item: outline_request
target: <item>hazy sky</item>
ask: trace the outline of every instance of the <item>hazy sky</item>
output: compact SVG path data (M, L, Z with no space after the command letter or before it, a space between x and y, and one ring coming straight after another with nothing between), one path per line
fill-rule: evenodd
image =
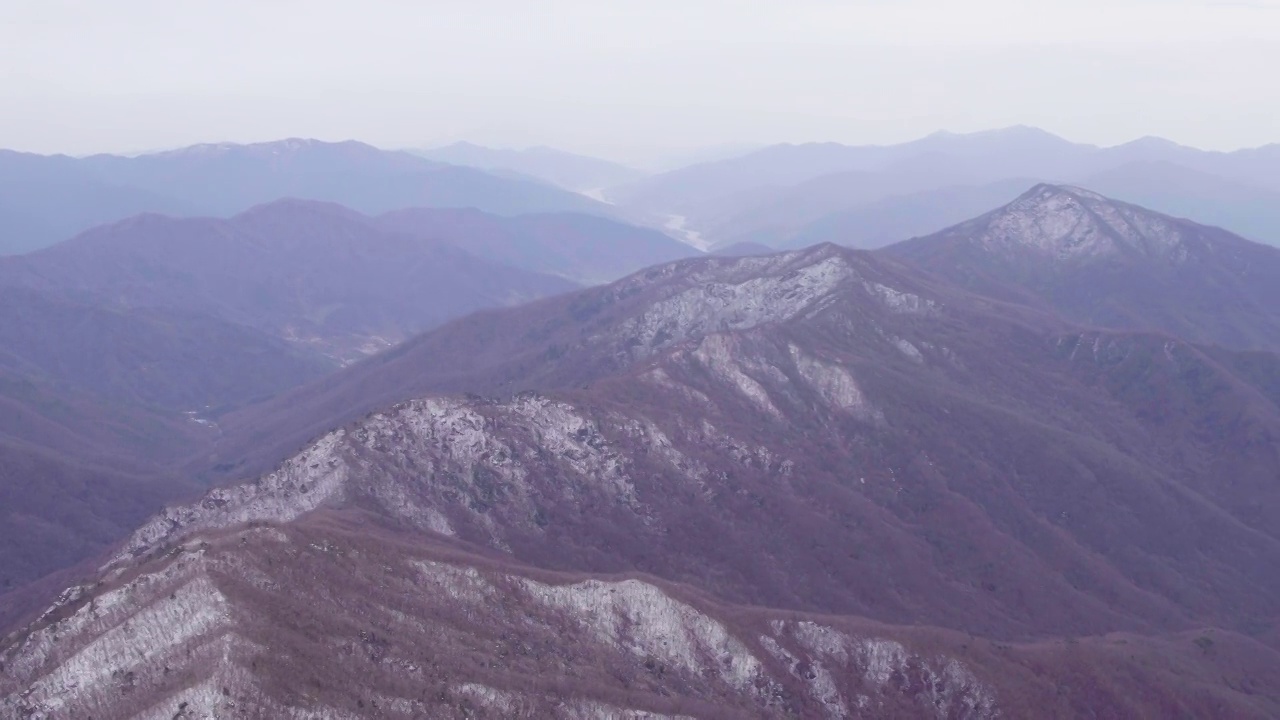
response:
M711 145L819 140L860 143L904 141L940 129L966 131L1020 124L1036 125L1078 141L1111 144L1154 134L1204 148L1230 149L1280 141L1280 1L1106 0L401 0L0 0L0 146L43 152L134 151L208 141L258 141L290 136L364 140L384 147L427 146L462 139L507 146L545 144L637 162L660 151Z

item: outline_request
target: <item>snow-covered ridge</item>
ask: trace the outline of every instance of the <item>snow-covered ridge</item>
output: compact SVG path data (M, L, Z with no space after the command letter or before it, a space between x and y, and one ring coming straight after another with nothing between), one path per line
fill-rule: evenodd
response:
M611 335L631 341L633 357L642 358L661 348L713 332L746 330L768 323L780 322L799 316L839 288L845 281L858 276L858 271L841 252L827 253L808 263L793 263L799 257L807 258L806 253L738 259L719 272L695 273L684 281L684 289L649 306L642 313L610 331Z
M233 655L261 650L251 641L237 634L231 602L218 586L213 573L239 570L223 558L209 558L203 543L196 543L177 549L173 557L114 589L102 590L98 586L78 588L77 600L85 600L70 615L35 626L23 642L10 648L0 660L8 678L22 682L17 688L0 682L0 711L3 717L57 718L118 716L117 703L126 702L132 709L130 716L151 717L148 713L137 714L142 699L132 697L133 690L150 687L174 667L214 665L213 674L204 685L227 687L226 671L235 671L227 664ZM250 529L242 537L256 540L266 531ZM207 694L209 702L225 699L220 692ZM191 688L192 700L201 694L197 688ZM172 704L163 718L173 717Z
M196 504L167 508L133 533L120 553L106 567L123 567L132 559L165 543L200 530L230 527L258 521L288 522L342 495L351 469L344 451L346 432L341 429L327 434L270 473L250 483L214 489Z
M209 545L199 541L117 588L101 592L69 616L34 631L25 644L4 656L7 683L0 683L0 713L35 718L116 716L170 718L266 717L349 718L368 716L328 706L319 698L270 685L271 673L261 674L256 664L275 651L246 638L243 627L271 621L272 604L259 605L254 595L220 589L218 577L299 572L306 577L289 590L306 596L298 611L347 630L321 640L334 648L321 662L393 678L398 687L438 687L439 678L427 666L451 658L423 653L416 639L356 660L341 648L356 648L359 655L380 647L361 626L382 633L389 622L423 640L446 635L469 644L522 635L534 646L551 640L551 657L587 657L590 663L660 673L673 688L734 706L752 716L793 717L800 707L805 717L875 718L907 701L925 717L989 720L1000 716L993 691L963 663L944 655L923 653L888 638L857 635L802 619L744 619L678 596L654 583L637 578L557 582L508 571L404 555L361 570L383 590L382 601L369 604L359 583L326 585L323 566L359 552L321 539L256 528ZM550 695L557 685L538 686L536 681L495 688L492 673L474 677L462 666L451 681L455 694L506 716L657 718L665 715L611 705L591 696ZM380 717L438 716L437 691L376 696ZM422 605L383 604L396 597L412 597ZM367 677L342 692L359 692ZM410 607L430 608L415 615Z
M800 679L828 718L874 718L883 714L886 697L898 693L902 685L923 687L916 701L924 718L983 720L1001 717L994 692L963 664L951 657L921 654L892 639L856 636L810 621L771 621L768 632L748 641L722 621L691 604L676 599L657 586L635 579L610 582L591 580L558 586L516 576L514 587L486 573L439 563L429 563L419 566L430 582L460 601L479 606L491 605L512 587L548 609L562 611L568 626L557 626L557 631L576 641L587 638L618 651L655 661L692 677L713 678L735 692L747 694L767 708L781 687L775 674L780 670ZM511 702L512 697L492 697L495 703Z
M692 675L716 674L720 681L738 691L750 691L760 681L767 685L759 660L719 622L688 605L675 600L655 586L636 580L616 582L588 581L571 585L550 585L525 579L523 588L530 596L546 606L567 611L574 622L598 641L642 657L658 657L670 665Z
M444 535L455 535L460 524L482 527L495 548L505 549L505 533L528 524L542 501L574 502L588 496L604 497L611 504L642 512L633 478L633 454L617 444L621 436L640 444L669 465L669 471L693 481L695 470L657 427L644 418L609 417L607 428L572 404L528 393L503 402L445 397L413 400L373 414L351 426L327 434L272 471L251 482L211 490L197 503L167 508L136 531L103 570L121 572L141 557L157 552L194 533L261 522L287 523L323 506L358 499L371 500L389 516ZM649 429L636 435L628 429L633 426Z

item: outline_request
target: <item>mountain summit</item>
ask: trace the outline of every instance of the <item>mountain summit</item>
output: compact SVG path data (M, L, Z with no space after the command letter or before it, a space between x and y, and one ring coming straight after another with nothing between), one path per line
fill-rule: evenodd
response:
M1280 249L1249 241L1226 231L1158 213L1075 187L1039 184L1004 207L935 234L894 245L882 251L978 293L1044 305L1074 321L1105 327L1160 330L1193 341L1214 343L1244 349L1280 350Z
M1039 184L997 212L959 226L946 233L964 236L969 242L996 256L1008 256L1021 252L1043 255L1055 260L1085 262L1096 259L1125 256L1146 261L1180 262L1188 259L1193 234L1187 224L1126 204L1114 202L1096 193L1076 187Z

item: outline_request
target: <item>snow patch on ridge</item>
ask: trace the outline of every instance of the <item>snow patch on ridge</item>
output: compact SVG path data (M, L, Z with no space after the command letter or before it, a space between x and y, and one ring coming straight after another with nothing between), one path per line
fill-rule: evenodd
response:
M95 603L100 601L109 608L129 602L137 588L127 586L81 607L75 617L41 630L35 643L44 647L27 646L12 667L15 674L30 675L35 673L53 650L57 639L63 633L85 634L92 624L100 634L69 657L61 658L49 673L32 682L22 695L20 706L46 713L56 712L72 703L92 703L109 692L118 692L116 684L130 675L134 668L167 655L191 642L215 634L222 628L230 628L229 604L205 574L197 576L128 617L117 618L110 612L101 615Z
M777 274L759 275L752 274L737 282L710 278L700 283L696 277L690 279L697 284L672 297L656 302L641 314L622 324L616 334L632 343L634 357L642 357L656 349L709 333L747 329L796 317L848 279L856 276L856 271L842 254L829 254L818 261ZM795 256L743 259L738 265L754 260L767 265L778 265L780 260L796 260Z
M893 312L901 314L928 314L938 310L938 305L935 301L879 283L866 283L865 287L871 294L879 299L886 308Z
M871 405L850 373L842 367L815 359L806 355L795 344L789 347L792 359L805 382L816 391L831 406L848 412L858 418L869 421L880 421L884 419L883 413Z
M992 250L1030 249L1061 261L1071 261L1112 256L1125 252L1136 252L1149 257L1159 257L1178 262L1185 261L1188 255L1184 230L1172 219L1137 208L1113 202L1095 193L1078 188L1041 185L985 219L974 239L979 245Z
M810 682L817 697L829 697L833 689L821 669L838 666L844 672L858 672L864 689L874 694L895 693L905 677L908 684L922 688L915 696L916 702L938 720L957 718L989 720L1001 716L994 693L961 663L952 658L923 656L894 641L876 638L859 638L827 626L808 621L794 622L774 621L770 624L779 637L790 636L809 656L812 665ZM850 700L862 710L874 702L872 697L861 695Z
M694 675L716 674L728 685L738 690L748 690L762 671L759 661L717 621L692 607L676 601L656 587L637 580L628 580L616 583L593 580L566 586L548 585L526 579L524 586L529 595L546 605L570 611L570 619L592 632L600 642L626 649L638 656L662 658L666 662Z
M275 471L259 478L256 482L211 490L200 502L184 506L168 508L134 532L122 550L106 567L118 566L168 540L200 530L230 527L257 521L288 522L341 495L350 469L342 451L345 430L337 430L326 435L305 450L285 462Z

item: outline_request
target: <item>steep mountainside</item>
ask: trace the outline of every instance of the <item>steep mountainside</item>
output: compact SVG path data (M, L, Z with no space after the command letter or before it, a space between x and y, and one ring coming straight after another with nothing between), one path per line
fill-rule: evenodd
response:
M0 594L53 571L73 565L119 539L164 503L196 492L195 484L172 468L207 447L218 434L217 413L264 398L332 371L336 366L306 355L284 341L209 317L158 310L123 311L73 303L37 292L4 288L0 294Z
M0 596L52 572L75 564L117 542L164 503L191 496L197 489L183 474L166 470L212 442L218 430L202 418L103 400L85 391L63 387L0 367ZM13 619L16 608L6 607L8 599L0 597L0 618Z
M598 217L578 214L539 214L505 218L475 211L419 208L398 211L381 216L377 221L381 227L401 234L450 242L478 256L527 270L559 276L585 284L612 281L646 267L696 254L696 250L655 230L641 228Z
M146 212L185 216L229 216L285 197L338 203L370 215L408 207L469 207L504 215L538 212L579 212L608 215L613 212L606 204L529 178L503 177L476 169L433 162L407 153L384 151L358 142L330 143L292 139L251 145L217 144L135 157L102 155L81 159L0 151L0 253L16 253L46 247L90 228Z
M229 458L266 459L372 409L441 391L507 395L527 388L562 393L543 399L416 406L388 415L392 436L411 427L492 428L494 447L447 474L465 485L421 501L431 487L385 491L392 497L419 498L419 510L471 540L514 549L522 559L587 570L640 569L704 585L735 601L874 616L892 622L920 621L997 634L1181 627L1192 619L1238 627L1262 623L1280 599L1271 569L1280 531L1267 512L1275 503L1277 406L1264 372L1238 373L1217 357L1161 336L1084 333L1027 310L987 303L919 280L904 268L827 246L799 254L689 262L659 268L610 286L513 310L472 316L315 386L229 419L222 452ZM550 441L548 422L559 422L572 447L596 436L577 470L504 467L517 432ZM584 519L577 505L548 498L546 488L520 489L541 477L562 486L578 472L586 484L606 466L629 477ZM437 477L403 442L381 443L390 464L359 477L402 477L389 468L410 467L409 477ZM532 518L567 527L549 540ZM1196 591L1197 576L1215 589ZM802 562L793 548L811 548Z
M1166 216L1077 188L1041 184L1001 209L932 235L889 247L882 251L977 292L1007 299L1016 298L1044 304L1072 320L1094 326L1160 330L1185 339L1244 349L1280 350L1280 250L1249 241L1222 230Z
M459 548L455 543L387 529L366 515L323 512L294 523L193 535L161 555L118 561L102 583L67 593L57 607L0 656L0 708L17 717L259 718L264 717L507 718L511 717L620 718L923 718L977 720L1012 717L1267 718L1278 708L1261 690L1279 683L1276 652L1229 633L1196 633L1163 639L1126 635L1048 643L1006 645L933 629L893 627L852 619L732 607L691 589L646 576L590 576L550 573Z
M447 146L412 152L417 155L440 162L494 171L517 173L540 179L566 189L582 192L605 188L637 180L645 175L641 171L602 159L575 154L547 147L537 147L520 150L490 148L466 142L460 142Z
M571 289L573 283L483 260L448 243L390 232L377 227L374 221L338 206L288 199L256 208L228 220L204 218L182 219L145 215L96 229L47 250L0 263L0 283L58 293L76 300L127 309L153 308L203 314L281 338L341 361L348 361L385 348L427 328L481 307L514 303Z
M245 483L213 490L197 504L171 507L141 527L102 570L5 644L0 702L13 712L196 717L275 714L403 717L525 714L726 717L1270 717L1280 708L1275 619L1280 616L1280 362L1274 354L1204 348L1162 335L1079 328L1042 309L975 296L884 256L827 246L763 257L707 257L655 267L607 286L469 316L256 409L226 417L219 451Z
M169 502L189 498L199 491L195 484L175 473L135 469L139 461L121 457L104 459L102 465L77 458L84 452L42 439L27 444L0 435L0 596L57 570L70 567L107 549ZM8 611L5 598L0 598L0 619L16 619ZM5 399L0 399L0 413L16 411Z

